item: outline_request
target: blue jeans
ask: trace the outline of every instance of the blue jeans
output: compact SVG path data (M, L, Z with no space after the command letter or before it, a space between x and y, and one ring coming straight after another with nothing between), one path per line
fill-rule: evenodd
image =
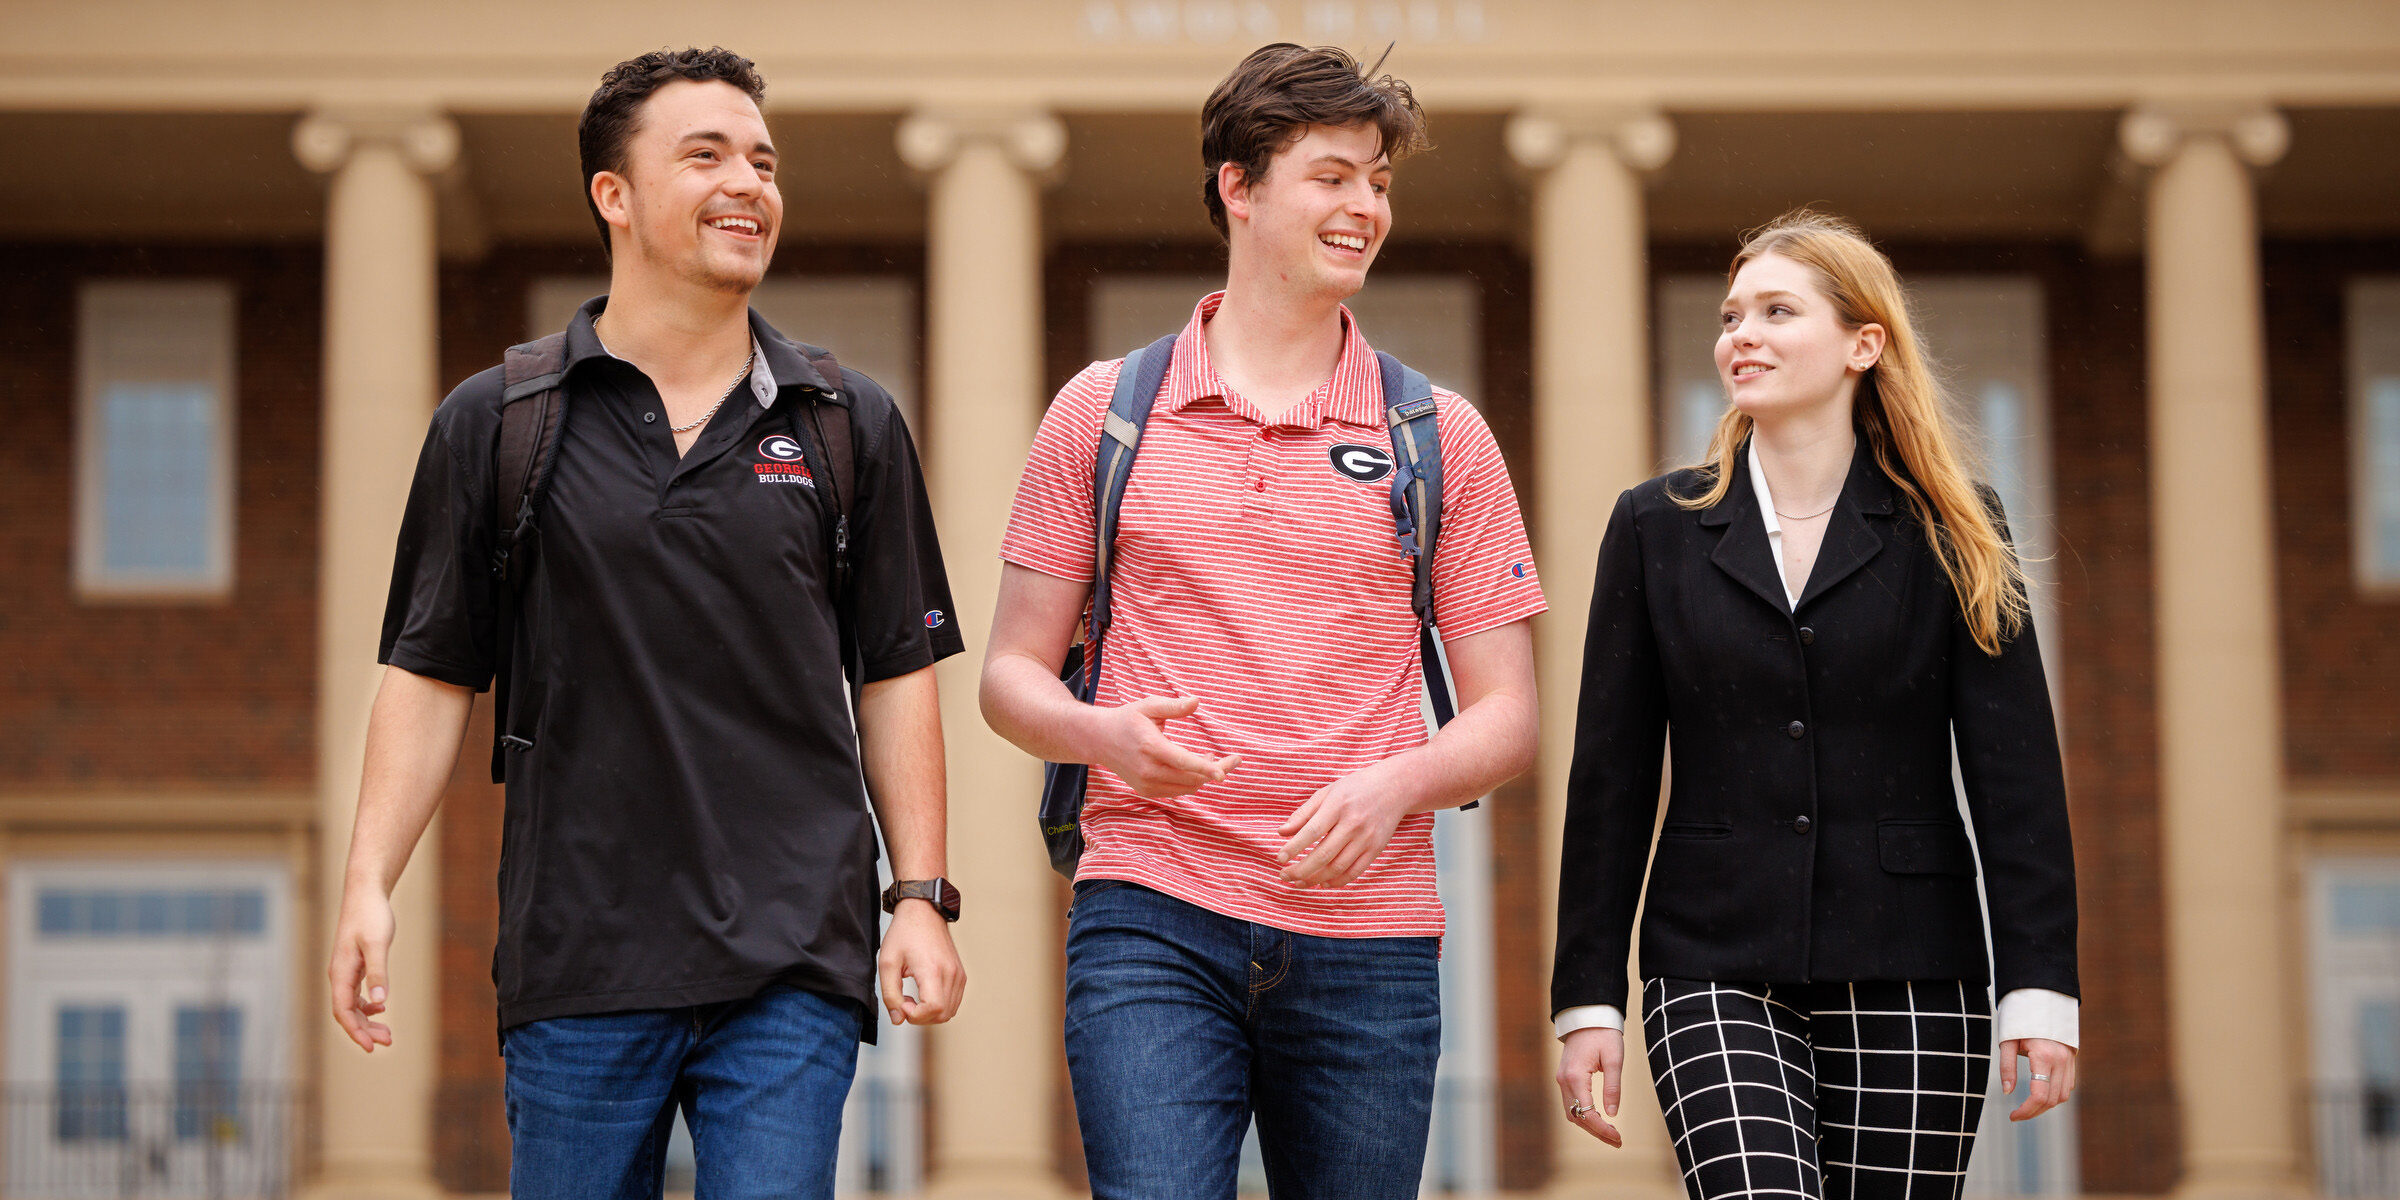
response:
M1243 1134L1255 1115L1271 1196L1313 1200L1417 1197L1428 1137L1440 1034L1438 942L1432 937L1336 938L1298 934L1221 915L1135 884L1099 879L1076 885L1067 944L1065 1044L1094 1200L1210 1200L1235 1196Z
M790 987L776 986L746 1000L674 1009L632 1011L534 1021L503 1031L506 1116L512 1139L511 1194L514 1200L658 1200L674 1112L680 1106L694 1141L697 1199L832 1197L842 1110L855 1070L864 1015L852 1004Z

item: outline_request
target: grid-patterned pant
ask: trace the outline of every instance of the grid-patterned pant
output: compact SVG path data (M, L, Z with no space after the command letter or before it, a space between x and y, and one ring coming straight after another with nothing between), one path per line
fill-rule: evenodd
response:
M1649 1060L1689 1195L1695 1200L1785 1195L1815 1200L1957 1200L1962 1187L1989 1076L1992 1032L1989 1000L1983 985L1956 981L1762 984L1650 979L1644 993Z

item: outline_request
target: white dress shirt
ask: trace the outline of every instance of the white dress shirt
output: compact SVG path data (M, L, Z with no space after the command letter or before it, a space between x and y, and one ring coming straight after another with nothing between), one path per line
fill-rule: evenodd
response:
M2033 1037L2054 1040L2071 1047L2079 1046L2079 1000L2049 989L2019 988L2001 997L1995 1015L1999 1042ZM1784 565L1782 532L1767 480L1753 442L1748 451L1747 464L1779 578L1785 582L1787 605L1795 607L1801 590L1791 586ZM1569 1007L1554 1015L1555 1035L1563 1040L1568 1034L1586 1028L1624 1029L1624 1014L1613 1004Z

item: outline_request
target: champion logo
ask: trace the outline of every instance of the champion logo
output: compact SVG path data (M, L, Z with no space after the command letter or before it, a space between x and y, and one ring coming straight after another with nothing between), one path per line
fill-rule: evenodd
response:
M925 627L929 629L939 629L945 622L946 618L941 609L926 611L923 619Z
M1523 562L1513 563L1510 569L1512 576L1519 579L1524 579L1527 575L1527 567Z
M759 443L758 452L762 458L784 462L797 462L804 458L802 447L790 435L773 433Z
M1393 469L1392 455L1388 449L1354 444L1337 444L1329 448L1329 454L1333 467L1344 476L1362 482L1375 482L1388 476Z

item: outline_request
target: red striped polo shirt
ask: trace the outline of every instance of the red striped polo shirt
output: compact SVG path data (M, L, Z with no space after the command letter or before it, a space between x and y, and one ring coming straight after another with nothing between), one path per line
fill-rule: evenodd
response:
M1435 885L1432 813L1404 817L1389 845L1358 880L1338 889L1297 889L1279 879L1277 828L1320 787L1426 741L1410 575L1397 545L1387 479L1360 481L1335 466L1345 446L1390 453L1378 360L1345 308L1345 344L1331 379L1272 422L1227 386L1211 365L1201 328L1222 302L1222 292L1203 299L1180 338L1130 476L1114 545L1113 613L1097 700L1106 707L1149 696L1196 696L1198 712L1168 724L1168 738L1209 759L1239 752L1243 761L1225 780L1183 797L1144 800L1106 769L1092 768L1082 825L1088 843L1077 877L1134 881L1224 915L1295 932L1332 936L1440 936L1444 920ZM1507 468L1482 417L1456 394L1436 390L1446 489L1434 566L1437 623L1446 641L1531 617L1545 608ZM1092 463L1121 359L1091 364L1062 389L1042 420L1017 492L1001 555L1009 562L1064 579L1090 581L1094 559Z

